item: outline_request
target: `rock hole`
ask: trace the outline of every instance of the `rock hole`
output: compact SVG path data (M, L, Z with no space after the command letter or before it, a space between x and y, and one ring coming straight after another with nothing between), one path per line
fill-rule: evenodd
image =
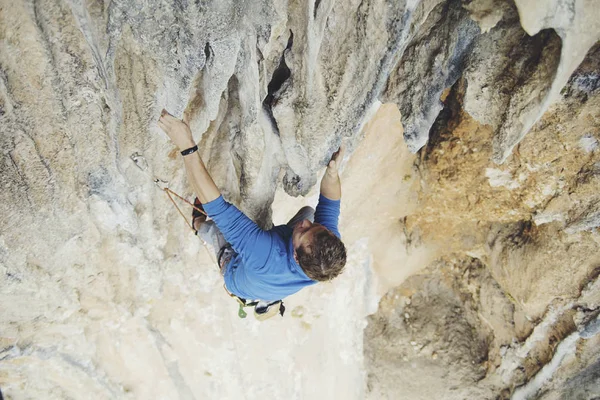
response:
M282 53L278 67L276 68L268 85L268 93L263 102L263 107L272 123L274 127L275 132L279 135L277 124L272 112L272 108L278 98L278 93L284 84L291 76L291 71L285 61L285 53L293 46L293 33L290 29L290 34L287 45Z
M210 42L207 42L204 49L204 52L205 56L207 62L211 56L214 54L212 49L209 43Z

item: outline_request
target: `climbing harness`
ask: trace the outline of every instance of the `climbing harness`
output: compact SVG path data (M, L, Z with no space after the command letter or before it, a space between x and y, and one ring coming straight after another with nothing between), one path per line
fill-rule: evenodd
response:
M137 167L148 176L149 176L157 187L166 193L170 200L191 230L197 234L197 232L174 200L174 196L191 206L195 210L203 215L207 216L206 212L172 190L168 186L168 182L160 179L151 174L145 157L136 151L130 157ZM247 314L244 308L249 307L254 307L254 315L257 320L262 321L279 314L283 316L285 311L285 307L282 300L275 301L270 303L254 300L250 301L239 297L229 292L224 284L223 287L227 294L238 302L239 306L238 315L241 318L246 318ZM198 235L196 235L202 242L209 255L222 271L222 257L227 246L231 248L230 244L220 250L216 260L208 248L208 244Z
M254 307L254 315L257 320L263 321L279 314L283 317L286 308L285 307L282 300L278 300L273 302L264 302L255 300L249 301L233 294L228 291L225 285L223 285L224 290L229 294L229 296L236 300L239 306L238 315L242 319L247 317L247 313L244 309L247 307Z
M236 300L239 306L238 315L241 318L246 318L247 314L244 308L249 307L254 307L254 315L257 320L263 321L274 316L278 313L283 317L285 311L285 307L282 300L270 302L255 300L248 300L235 295L228 291L225 285L222 286L228 295ZM230 244L228 243L220 249L217 257L218 265L221 271L221 274L224 275L226 265L230 262L232 257L235 252Z

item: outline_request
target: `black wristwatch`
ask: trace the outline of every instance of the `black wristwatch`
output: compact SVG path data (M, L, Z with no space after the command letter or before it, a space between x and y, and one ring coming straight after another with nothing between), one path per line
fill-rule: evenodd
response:
M181 151L181 155L184 156L191 154L197 151L198 150L198 146L196 145L192 147Z

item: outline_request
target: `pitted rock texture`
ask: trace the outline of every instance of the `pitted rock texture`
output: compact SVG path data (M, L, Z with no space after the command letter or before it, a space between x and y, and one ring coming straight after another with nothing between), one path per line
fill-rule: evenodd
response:
M479 344L465 355L449 350L447 361L458 356L465 385L457 393L468 393L468 383L481 378L486 350L508 384L485 386L509 391L533 377L537 368L518 368L531 327L544 320L560 341L568 332L586 327L598 306L584 305L579 292L593 279L598 245L598 66L599 12L593 0L519 1L480 0L348 1L166 1L0 0L0 332L0 385L6 398L364 398L366 390L362 351L363 316L371 312L376 282L389 287L451 252L470 266L474 263L494 291L513 298L512 307L498 293L499 317L525 316L492 336L479 313L490 304L462 304L461 291L433 277L433 297L467 311L453 335L434 342L445 348L464 348L462 333ZM333 284L308 289L288 300L296 318L262 324L232 320L236 305L228 302L212 257L188 231L166 196L151 181L166 180L171 188L192 200L178 153L155 123L163 107L189 122L203 158L224 196L264 227L284 222L296 211L285 204L312 200L324 165L343 140L364 159L348 164L350 184L342 223L350 254L349 270ZM362 150L363 125L377 112L381 101L398 104L402 117L393 116L394 130L381 127ZM573 393L573 382L593 378L591 344L563 375L565 393ZM554 348L542 333L531 346L545 362ZM387 264L417 254L406 271ZM377 223L372 226L365 205L379 205ZM419 328L431 336L440 329L430 321ZM394 183L381 182L364 171L375 171ZM394 204L395 195L419 204ZM402 119L407 150L401 140L398 118ZM506 353L493 343L507 343L515 336ZM556 320L548 317L550 305L558 310ZM389 103L378 110L389 113L395 107ZM371 191L386 200L370 201ZM429 299L423 299L421 312L426 313ZM372 170L373 159L386 161ZM538 286L523 285L524 280L540 282ZM348 380L330 380L337 373Z

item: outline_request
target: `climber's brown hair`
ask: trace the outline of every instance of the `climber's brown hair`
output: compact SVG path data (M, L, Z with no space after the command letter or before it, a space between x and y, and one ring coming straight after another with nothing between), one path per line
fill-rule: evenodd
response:
M298 263L309 278L316 281L328 281L339 275L342 271L346 262L346 250L342 241L329 230L324 230L315 234L311 244L302 246L296 249L296 255Z

